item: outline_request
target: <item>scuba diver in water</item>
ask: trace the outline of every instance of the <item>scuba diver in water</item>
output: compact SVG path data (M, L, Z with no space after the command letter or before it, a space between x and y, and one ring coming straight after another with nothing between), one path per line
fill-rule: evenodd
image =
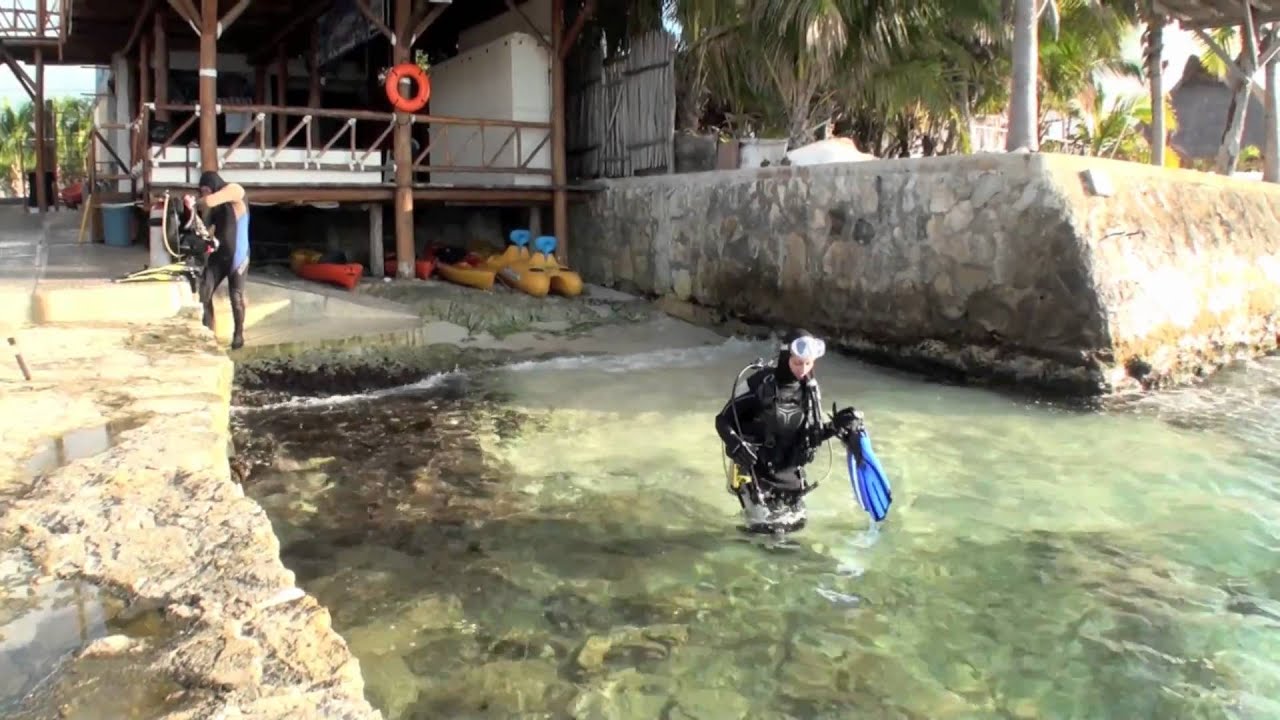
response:
M818 485L807 482L803 467L812 462L820 445L833 437L850 438L861 429L863 415L851 407L839 411L827 422L822 415L820 389L813 373L816 361L825 354L825 343L805 330L796 330L785 337L774 365L758 361L740 372L735 382L733 395L716 417L715 425L730 463L728 491L739 499L748 531L762 533L791 532L804 528L807 518L803 497ZM739 381L750 370L745 391L739 394Z

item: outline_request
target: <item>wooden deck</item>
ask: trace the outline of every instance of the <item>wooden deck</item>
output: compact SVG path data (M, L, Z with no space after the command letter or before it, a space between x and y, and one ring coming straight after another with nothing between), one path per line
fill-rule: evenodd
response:
M564 0L551 0L536 6L517 0L353 0L349 3L282 0L35 0L34 16L14 15L10 25L25 32L25 42L8 53L7 62L31 56L38 70L28 88L40 107L45 62L109 65L111 81L90 144L90 192L122 194L145 203L165 189L193 188L202 170L217 170L226 180L243 185L262 203L361 203L371 205L392 204L398 276L413 276L415 200L455 204L551 206L552 232L567 249L569 187L565 154L565 62L595 6L588 2L569 23ZM420 62L419 53L431 56L432 115L405 112L384 94L384 74L392 67ZM342 59L362 47L363 64ZM44 56L43 43L56 58Z

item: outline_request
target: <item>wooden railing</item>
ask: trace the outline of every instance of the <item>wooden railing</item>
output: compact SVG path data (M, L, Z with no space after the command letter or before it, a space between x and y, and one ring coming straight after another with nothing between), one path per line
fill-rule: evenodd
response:
M68 30L70 0L35 0L36 7L27 7L31 0L0 0L0 40L17 43L44 42L58 44L65 42Z
M96 188L109 184L113 188L118 187L118 183L126 181L130 182L131 192L136 192L145 180L145 166L140 160L144 151L143 136L140 131L142 122L137 119L128 123L95 123L91 129L89 140L89 162L90 186ZM120 143L112 140L114 133L122 130L129 131L129 138L127 142L130 152L127 160L120 153ZM100 144L104 152L100 154L97 148Z
M252 119L227 147L218 147L219 166L226 169L385 170L394 170L392 135L398 121L396 114L370 111L286 107L267 105L220 105L219 113L248 113ZM414 172L436 172L550 175L550 168L530 167L537 155L550 141L550 123L409 115L408 122L430 124L429 140L412 159ZM188 105L157 105L148 102L141 135L151 141L146 160L148 174L151 167L197 166L199 161L186 158L179 160L166 159L170 148L198 148L199 107ZM157 109L184 118L175 128L152 134ZM266 142L268 121L283 117L288 130L276 143ZM460 164L454 156L471 147L478 137L480 163ZM256 149L253 161L231 161L233 154L242 149ZM451 148L448 137L469 131L460 148ZM348 150L340 163L325 158L329 150ZM320 121L341 121L334 132L321 132ZM285 150L304 150L303 158L299 161L283 155Z

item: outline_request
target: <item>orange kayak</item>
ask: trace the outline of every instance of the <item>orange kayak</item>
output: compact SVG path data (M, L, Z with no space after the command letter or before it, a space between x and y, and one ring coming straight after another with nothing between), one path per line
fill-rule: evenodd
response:
M321 263L317 262L301 264L294 271L302 278L314 281L335 284L349 290L357 285L363 273L363 266L358 263Z
M419 279L425 280L430 277L435 268L435 263L434 259L418 259L415 264L415 276ZM395 258L391 258L384 261L384 273L386 277L395 278L398 268L398 262Z

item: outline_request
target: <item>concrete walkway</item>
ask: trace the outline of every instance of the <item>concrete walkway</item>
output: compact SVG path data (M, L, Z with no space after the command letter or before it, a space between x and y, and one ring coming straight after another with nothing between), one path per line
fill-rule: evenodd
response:
M146 246L112 247L96 243L78 243L80 215L72 212L50 213L43 217L9 207L0 207L0 326L6 336L15 336L23 326L46 324L106 324L155 321L185 312L200 313L197 299L184 279L117 283L112 280L146 268L148 259ZM313 343L339 342L360 339L392 340L409 336L422 326L417 314L397 304L311 283L256 278L251 273L246 306L246 353ZM232 327L227 287L225 282L215 296L216 337L224 345L229 344Z

